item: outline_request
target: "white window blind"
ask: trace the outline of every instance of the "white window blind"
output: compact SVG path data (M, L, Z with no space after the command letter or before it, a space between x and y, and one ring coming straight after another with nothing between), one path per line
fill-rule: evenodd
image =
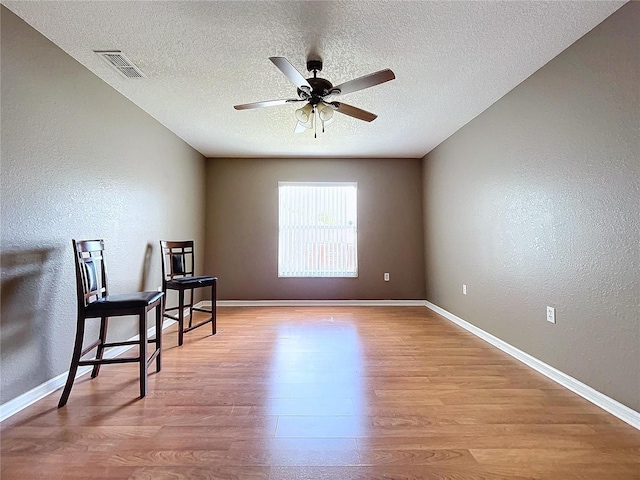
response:
M279 182L279 234L278 273L279 277L357 277L357 182L325 183L303 183Z

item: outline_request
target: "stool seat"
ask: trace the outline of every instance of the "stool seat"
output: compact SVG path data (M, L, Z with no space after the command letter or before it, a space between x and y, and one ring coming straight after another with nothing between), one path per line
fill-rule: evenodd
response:
M106 314L113 310L130 309L134 309L148 306L149 304L154 303L162 297L163 293L159 291L150 291L148 292L140 292L123 294L109 295L99 299L88 305L85 310L87 317L97 317Z
M212 285L216 280L217 282L217 277L207 276L199 276L197 277L193 277L177 278L172 280L168 280L166 283L169 288L178 288L182 286L186 288L195 288L208 286Z

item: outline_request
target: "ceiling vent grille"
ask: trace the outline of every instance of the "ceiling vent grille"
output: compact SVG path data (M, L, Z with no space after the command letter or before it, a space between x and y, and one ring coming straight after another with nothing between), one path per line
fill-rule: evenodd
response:
M94 52L98 55L113 68L126 78L146 78L146 75L135 65L120 51L99 51L95 50Z

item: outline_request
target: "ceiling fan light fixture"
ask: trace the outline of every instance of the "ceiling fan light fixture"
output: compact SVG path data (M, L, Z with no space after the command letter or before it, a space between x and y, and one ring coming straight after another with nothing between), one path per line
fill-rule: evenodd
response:
M309 123L312 118L313 107L309 102L301 108L295 111L295 116L298 121L303 124Z
M332 120L334 113L334 109L326 104L323 103L318 106L318 110L320 119L321 120L326 123Z

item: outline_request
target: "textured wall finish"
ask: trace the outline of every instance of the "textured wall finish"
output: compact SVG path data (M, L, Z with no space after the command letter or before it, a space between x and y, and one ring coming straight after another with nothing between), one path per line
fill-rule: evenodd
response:
M424 299L424 275L420 160L323 160L209 159L207 163L206 258L205 270L219 277L219 294L221 299L255 300L274 299ZM358 181L358 278L278 278L278 181ZM383 282L383 272L390 272L391 282Z
M4 403L69 369L76 321L75 285L71 239L105 237L107 266L113 293L157 288L161 281L158 239L163 238L194 238L202 247L204 240L204 158L190 147L6 9L1 6L1 150L2 158L1 263L2 271L0 348L2 373L0 403ZM135 322L118 319L110 323L110 339L125 339L135 334Z
M640 188L639 105L640 65L639 44L640 4L629 3L424 158L424 197L427 300L451 312L630 407L640 412L640 281L639 220ZM546 306L556 307L557 325L545 321ZM462 295L462 284L468 285L468 295Z

